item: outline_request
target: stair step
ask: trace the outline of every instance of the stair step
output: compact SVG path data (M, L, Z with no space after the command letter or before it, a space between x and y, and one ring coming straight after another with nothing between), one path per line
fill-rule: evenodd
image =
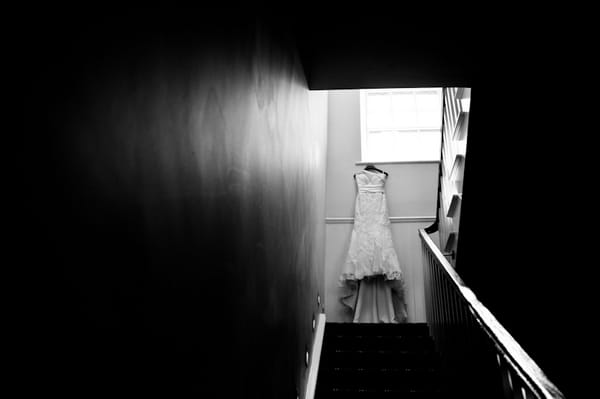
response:
M355 349L377 349L381 348L415 350L433 350L434 343L430 337L407 335L396 336L392 335L348 335L331 333L327 335L327 346L324 350L357 348Z
M327 334L331 332L335 334L364 335L396 335L429 336L429 331L426 323L402 323L398 324L386 323L334 323L328 322L325 327L325 333Z
M441 362L433 341L429 335L428 326L424 323L407 324L361 323L326 323L315 399L337 398L341 399L414 398L449 398L441 371Z
M444 391L431 389L423 390L390 389L372 388L338 388L333 387L319 390L316 397L318 399L398 399L402 398L421 399L437 399L446 398Z
M430 351L426 352L422 351L384 350L367 350L338 349L330 351L324 351L321 360L323 367L333 367L337 366L344 367L369 367L402 368L436 367L439 363L439 357L436 352Z
M434 369L376 368L359 368L337 367L323 369L321 376L322 385L326 387L331 386L347 388L375 388L402 389L406 390L415 389L422 389L440 387L440 374L438 370Z

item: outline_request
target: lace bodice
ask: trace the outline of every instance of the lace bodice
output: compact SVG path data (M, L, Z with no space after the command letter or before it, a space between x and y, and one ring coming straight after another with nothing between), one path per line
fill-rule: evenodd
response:
M367 171L366 170L360 172L355 175L355 178L359 193L384 193L385 182L387 177L386 174Z

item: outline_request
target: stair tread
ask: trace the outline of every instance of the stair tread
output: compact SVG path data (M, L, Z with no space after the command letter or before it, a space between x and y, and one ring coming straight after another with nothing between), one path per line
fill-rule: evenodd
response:
M414 349L404 348L362 348L358 349L346 348L323 348L323 355L350 355L355 354L359 356L366 355L390 356L390 355L399 356L421 356L428 357L435 356L436 354L435 350L431 349L413 348Z
M332 371L339 372L371 372L394 373L434 373L439 371L439 368L433 367L412 368L406 367L380 367L376 366L374 367L324 367L320 369L326 372Z
M388 341L395 342L420 342L425 343L434 342L431 338L422 336L400 335L370 335L348 334L341 334L330 334L326 337L331 341L337 342L338 341L377 341L384 342Z
M436 365L440 363L439 355L433 351L429 352L386 351L367 351L335 350L322 353L322 362L324 366L332 365L349 366L359 364L363 367L371 366L388 367L405 367L408 365Z
M415 334L420 333L426 335L428 334L428 328L426 324L419 324L415 323L411 324L398 324L376 323L331 323L327 322L325 328L326 331L340 331L340 330L348 332L357 331L373 332L380 331L384 333L400 332L401 331L407 334Z
M391 327L414 328L428 328L427 323L418 323L420 322L414 323L367 323L345 322L334 322L328 321L326 325L341 325L348 326L367 327L376 326Z
M421 350L429 350L433 349L434 345L433 341L429 339L410 337L397 337L391 336L387 337L375 336L377 337L354 336L336 336L327 338L324 349L326 350L352 348L361 349L383 349L387 348L392 349Z
M334 396L335 397L366 397L370 398L380 396L397 398L414 395L437 395L443 395L440 397L445 397L446 390L439 388L435 389L429 388L392 388L362 387L331 387L317 392L317 398Z
M398 388L376 387L342 387L332 386L322 389L325 390L332 391L355 392L442 392L445 390L441 388L430 388L432 387L424 388Z
M392 348L384 349L363 348L359 349L343 348L331 348L323 351L325 355L329 354L334 355L354 354L361 355L378 355L382 356L397 355L414 356L418 355L429 356L433 356L436 352L432 350L422 350L396 349Z

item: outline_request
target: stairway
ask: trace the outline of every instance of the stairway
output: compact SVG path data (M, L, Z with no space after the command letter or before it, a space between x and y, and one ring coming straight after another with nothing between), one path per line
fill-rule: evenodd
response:
M427 325L423 323L408 324L326 323L324 339L316 391L316 399L339 399L420 398L446 398L450 395L445 391L441 373L439 357L434 348L433 342L428 333Z

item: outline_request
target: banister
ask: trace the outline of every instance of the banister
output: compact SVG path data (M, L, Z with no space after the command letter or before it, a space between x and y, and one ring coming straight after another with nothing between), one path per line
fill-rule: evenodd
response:
M449 262L445 258L441 250L437 247L424 229L420 229L419 232L424 248L430 253L424 258L430 261L429 268L433 259L441 270L441 274L437 269L433 270L433 277L426 279L426 292L429 297L427 301L430 307L437 307L431 310L434 320L427 322L434 325L434 340L436 334L440 335L439 339L444 345L449 336L456 339L457 333L453 330L452 335L438 332L443 328L452 329L461 322L466 323L463 314L466 310L460 307L459 301L465 303L471 316L488 339L492 342L495 349L498 363L507 366L513 372L508 374L508 385L512 387L511 374L516 376L535 393L536 397L545 399L554 398L564 398L563 394L546 376L541 369L493 315L477 298L472 290L468 288ZM519 394L524 398L533 397L524 392ZM442 285L442 287L431 287L432 284ZM444 314L453 312L461 315ZM450 288L445 282L449 280ZM445 300L441 301L442 296ZM525 391L524 387L520 388Z

